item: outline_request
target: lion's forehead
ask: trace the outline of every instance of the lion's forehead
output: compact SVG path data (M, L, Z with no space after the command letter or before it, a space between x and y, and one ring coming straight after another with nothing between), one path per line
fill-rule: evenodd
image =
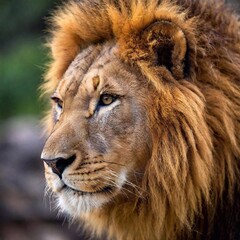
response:
M79 53L73 61L69 66L58 86L57 91L63 94L70 90L77 92L80 86L88 89L92 89L92 79L96 76L104 75L105 70L107 67L107 65L113 63L114 60L117 60L116 52L117 48L114 43L108 42L103 45L90 46Z

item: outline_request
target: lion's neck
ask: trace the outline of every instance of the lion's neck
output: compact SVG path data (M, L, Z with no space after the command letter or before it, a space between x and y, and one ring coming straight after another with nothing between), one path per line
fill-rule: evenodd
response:
M132 240L136 239L140 240L149 239L165 239L161 225L158 220L156 221L155 217L149 209L147 209L147 205L143 204L144 203L138 204L137 202L125 201L125 202L119 200L117 204L115 201L113 205L106 206L99 210L86 214L82 218L86 227L91 231L93 231L94 235L100 236L106 232L110 240L111 239L115 239L117 235L117 240Z

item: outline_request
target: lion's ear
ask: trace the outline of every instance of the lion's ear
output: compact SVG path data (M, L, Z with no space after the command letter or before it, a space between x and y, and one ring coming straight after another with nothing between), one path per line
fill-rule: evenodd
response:
M163 20L155 22L149 26L143 31L142 35L142 39L147 45L148 51L150 51L150 55L153 59L154 63L159 65L163 65L170 71L176 79L180 79L184 77L185 67L186 54L187 50L187 43L185 35L181 28L174 23L169 21Z

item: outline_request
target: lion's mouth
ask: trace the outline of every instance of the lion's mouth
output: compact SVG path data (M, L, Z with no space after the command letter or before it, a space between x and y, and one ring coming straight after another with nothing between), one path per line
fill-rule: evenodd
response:
M61 190L70 190L78 193L82 195L86 195L101 194L109 194L113 193L114 189L112 186L106 186L99 190L95 191L82 191L78 189L73 188L65 184L62 188Z

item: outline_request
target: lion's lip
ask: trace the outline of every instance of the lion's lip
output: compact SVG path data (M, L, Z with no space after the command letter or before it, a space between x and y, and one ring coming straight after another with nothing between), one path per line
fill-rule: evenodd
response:
M86 191L82 191L78 189L73 188L65 184L62 188L63 189L69 189L75 192L82 193L80 194L85 195L90 194L88 195L94 194L105 193L103 194L112 193L113 189L113 187L111 186L107 186L99 190L95 191L88 192Z

